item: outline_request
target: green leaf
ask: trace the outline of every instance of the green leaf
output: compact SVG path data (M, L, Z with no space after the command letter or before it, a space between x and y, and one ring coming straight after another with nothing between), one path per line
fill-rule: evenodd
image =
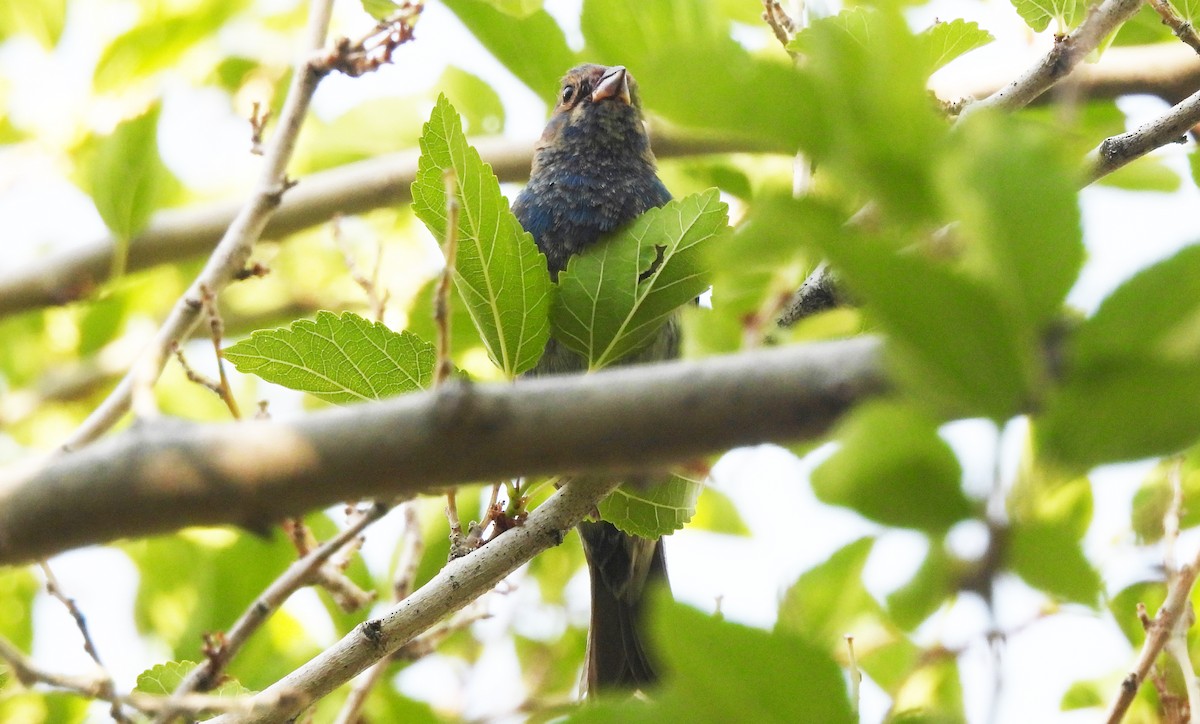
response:
M1105 706L1111 693L1111 687L1105 683L1094 681L1078 681L1071 684L1061 698L1060 705L1061 710L1068 711Z
M185 13L167 16L151 16L144 18L141 23L117 38L106 48L97 63L93 77L93 84L98 92L111 92L167 68L175 66L185 53L201 42L213 37L221 26L247 4L247 0L209 0Z
M679 530L692 518L703 487L701 483L673 474L667 481L649 485L626 483L605 498L598 506L601 517L627 533L650 539L661 537Z
M1098 573L1084 555L1079 539L1069 526L1059 522L1035 520L1027 522L1016 523L1010 527L1007 563L1010 569L1031 586L1053 596L1091 606L1095 605L1101 589L1101 581Z
M57 45L64 26L67 8L67 0L15 0L11 2L0 3L0 40L22 33L31 36L45 48L50 49Z
M846 633L854 628L854 624L865 615L878 616L882 609L862 585L862 573L875 541L873 537L865 537L848 544L831 555L827 561L807 571L788 589L780 603L776 628L830 646L838 645Z
M1040 451L1057 462L1083 469L1103 463L1137 459L1176 452L1200 437L1200 368L1193 363L1132 360L1126 362L1097 365L1071 372L1065 385L1048 399L1045 413L1036 420L1035 430Z
M1166 600L1167 590L1166 582L1158 581L1143 581L1131 585L1123 589L1109 600L1108 606L1114 620L1131 645L1136 648L1143 646L1146 636L1146 632L1137 614L1137 605L1140 603L1144 605L1148 614L1153 617Z
M715 188L646 212L624 229L572 258L559 279L559 290L551 314L555 338L584 358L592 370L603 368L650 343L673 312L705 290L709 282L703 263L704 246L727 228L727 209Z
M526 17L531 14L542 9L543 5L542 0L488 0L492 5L503 12L518 17Z
M937 435L937 423L917 410L897 404L873 403L860 407L841 425L837 436L841 444L837 452L812 472L811 481L814 492L823 502L851 508L870 519L888 525L915 528L932 533L943 533L957 522L971 516L974 507L964 494L960 485L961 469L949 445Z
M86 177L92 198L101 217L117 239L119 248L113 262L115 275L123 271L129 240L145 228L153 212L161 206L175 180L160 159L157 138L161 103L156 103L142 115L119 123L112 134L98 141L87 161Z
M740 536L750 536L750 531L730 497L710 486L706 486L702 490L697 503L694 517L689 522L692 528L709 532Z
M1185 529L1200 525L1200 469L1200 446L1195 446L1182 456L1173 456L1159 462L1151 471L1135 494L1132 502L1131 526L1141 546L1158 542L1164 534L1164 517L1170 507L1174 492L1173 477L1178 476L1184 504L1180 514L1179 527Z
M672 721L710 722L755 721L846 723L857 721L851 711L842 672L826 651L780 630L773 633L727 622L674 602L654 608L653 628L665 669L672 673L658 705L673 713Z
M33 648L33 600L41 587L37 579L28 568L7 567L0 571L0 600L5 601L4 606L0 607L0 634L20 650L28 652Z
M957 657L932 657L931 661L914 669L896 692L888 720L889 724L956 724L967 721L963 706L963 695Z
M1001 114L977 114L962 124L953 138L954 148L940 174L942 194L953 215L961 220L960 232L967 240L962 263L972 274L992 284L1005 304L1015 309L1023 325L1035 333L1060 313L1064 298L1078 276L1084 257L1077 191L1077 162L1062 151L1059 135Z
M489 165L482 162L477 151L466 142L458 115L445 96L441 96L423 130L417 178L412 184L413 210L439 241L445 238L448 219L446 199L445 171L454 170L454 187L459 207L458 252L455 262L455 285L483 339L493 363L511 378L535 366L549 337L549 315L552 287L544 255L538 250L532 236L523 230L512 212Z
M905 630L912 630L924 621L956 593L956 586L960 579L962 564L946 551L943 539L930 540L929 550L921 566L911 580L887 596L888 610L894 621Z
M1083 18L1086 5L1085 0L1010 0L1018 13L1030 28L1038 32L1045 30L1053 19L1056 23L1056 32L1062 34L1067 32L1074 27L1075 21Z
M545 10L539 9L520 17L497 8L495 3L479 0L444 0L444 3L475 36L494 57L536 94L551 105L560 90L559 81L578 61L578 55L568 46L565 35L555 20ZM528 4L530 0L511 0Z
M899 375L921 398L962 415L982 415L1005 420L1021 408L1028 397L1034 374L1035 347L1031 330L1020 328L1006 303L995 291L924 256L896 253L880 243L844 235L840 237L815 239L852 291L865 301L871 314L887 328L889 349Z
M1107 297L1095 314L1078 329L1069 348L1066 382L1051 396L1035 428L1042 451L1062 463L1085 467L1105 462L1132 459L1173 452L1200 438L1200 418L1195 413L1200 401L1200 244L1183 249L1171 258L1139 273Z
M365 12L366 12L377 20L384 20L388 18L399 9L399 5L393 0L360 0L362 6Z
M1165 164L1159 157L1144 156L1099 179L1099 184L1131 191L1144 191L1170 193L1179 189L1181 185L1180 175Z
M640 93L649 111L684 126L740 137L762 144L765 149L794 152L803 135L818 135L814 128L822 119L814 113L814 99L808 83L791 67L785 54L754 56L730 36L729 21L709 3L690 0L660 0L652 3L638 0L586 0L580 21L588 58L601 63L626 66L639 83Z
M1103 301L1095 315L1085 322L1074 337L1073 353L1079 366L1091 366L1107 361L1129 361L1151 356L1170 361L1190 362L1200 358L1200 243L1182 249L1172 257L1141 271L1119 287Z
M426 388L431 384L437 354L432 346L409 332L394 332L381 323L374 323L348 312L339 315L321 310L314 320L299 320L287 328L259 331L226 349L223 354L240 372L257 375L268 381L311 394L328 402L345 403L378 399Z
M923 49L928 70L932 73L964 54L995 41L994 36L974 22L961 19L954 19L947 22L938 21L916 36Z
M188 673L198 665L195 661L169 661L154 666L140 673L134 691L154 695L169 695L173 693ZM253 693L234 679L226 677L216 689L206 693L220 696L238 696Z
M833 19L817 22L796 36L792 46L804 49L805 62L799 76L806 93L801 97L807 130L799 140L804 150L849 189L859 189L879 203L888 216L905 223L931 223L939 218L934 174L937 151L943 147L949 127L936 111L926 88L929 73L924 46L912 34L903 15L895 7L855 13L850 25Z

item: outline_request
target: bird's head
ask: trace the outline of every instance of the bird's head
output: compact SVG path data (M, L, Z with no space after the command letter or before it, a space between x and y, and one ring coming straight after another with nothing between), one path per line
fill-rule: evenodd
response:
M607 66L585 64L573 68L562 80L557 102L549 122L538 144L538 150L551 148L585 154L590 150L612 152L617 149L639 155L648 151L649 145L643 121L637 85L631 74L622 66Z

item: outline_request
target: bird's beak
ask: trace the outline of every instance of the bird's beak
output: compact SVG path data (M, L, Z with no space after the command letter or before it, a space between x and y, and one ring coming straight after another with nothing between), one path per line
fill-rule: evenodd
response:
M614 66L607 70L594 90L591 96L592 103L596 103L609 98L618 98L626 104L630 104L631 100L628 79L625 67L621 66Z

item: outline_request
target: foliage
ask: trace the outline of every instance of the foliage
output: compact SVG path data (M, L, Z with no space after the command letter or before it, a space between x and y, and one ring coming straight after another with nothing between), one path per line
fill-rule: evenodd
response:
M573 694L586 639L571 591L584 558L573 540L536 558L516 581L512 617L448 632L430 659L447 671L440 694L411 685L423 672L397 661L368 699L366 715L377 721L504 717L508 710L467 711L463 703L506 648L520 665L506 685L535 716L602 721L852 720L846 633L855 638L855 662L895 720L963 721L970 659L938 633L978 599L1013 637L1025 635L995 592L1018 587L1042 609L1033 624L1054 625L1081 611L1137 647L1145 635L1135 613L1138 602L1154 610L1166 596L1159 572L1118 584L1085 541L1105 491L1095 466L1156 457L1128 506L1124 537L1147 545L1164 539L1171 514L1187 529L1200 523L1200 245L1167 252L1109 292L1093 312L1071 306L1089 256L1101 255L1081 210L1082 156L1106 136L1124 131L1127 118L1112 100L950 120L926 90L930 74L991 41L992 31L960 17L913 29L903 9L923 2L847 2L844 13L815 21L784 48L743 4L713 0L585 0L576 19L534 0L445 0L446 13L421 20L418 45L468 33L491 55L492 71L412 60L402 48L384 84L421 90L358 96L307 121L293 170L303 189L309 175L389 151L421 153L412 200L259 245L255 257L271 274L235 283L220 298L233 393L245 403L267 397L275 409L323 403L352 404L430 388L441 334L430 311L451 219L457 218L449 360L466 380L516 379L536 364L548 338L555 337L598 371L636 353L669 317L681 316L689 357L869 333L883 337L895 392L855 409L827 439L798 450L817 500L800 511L774 508L789 545L810 527L827 527L825 554L790 570L771 632L660 600L651 609L667 677L650 701L615 699L590 707L543 710ZM247 180L227 172L219 189L196 179L181 147L233 159L204 134L179 130L182 118L214 103L225 121L246 117L250 98L278 112L291 53L302 31L303 9L239 0L122 4L119 21L90 28L83 0L29 0L0 6L0 39L6 51L69 57L68 39L89 33L86 103L38 112L20 78L0 78L0 153L39 155L88 194L66 193L116 239L118 273L134 240L163 208L243 196ZM660 173L676 197L574 259L554 283L532 238L522 230L476 136L515 127L514 101L551 100L566 69L581 61L625 64L636 77L654 135L699 138L731 151L684 159L660 149ZM0 318L0 459L51 448L91 410L199 268L199 260L160 250L153 266L95 287L80 278L67 290L83 301ZM132 617L157 657L128 689L166 693L202 654L202 635L226 629L296 557L287 537L204 529L115 546L139 573ZM599 505L601 516L644 536L700 529L729 550L764 533L762 522L743 515L762 471L742 471L719 493L688 470L655 487L630 482ZM232 663L226 694L265 688L363 621L323 592L273 616ZM0 634L26 652L42 644L37 575L30 569L0 570ZM821 314L785 330L773 322L810 270L823 258L832 264L854 307ZM83 722L90 712L79 696L23 689L0 669L0 720ZM1165 190L1196 190L1200 153L1192 149L1189 178L1161 159L1144 159L1103 181L1112 204ZM162 411L201 420L226 420L226 409L173 363L154 391ZM431 579L446 560L448 528L438 498L417 503L423 547L414 583ZM1009 12L1034 31L1068 32L1083 20L1087 3L1013 0ZM397 558L374 551L348 567L350 581L387 599ZM1061 693L1062 709L1103 707L1116 683L1079 677ZM397 6L368 0L359 9L339 8L335 31L359 36ZM1147 7L1114 38L1117 45L1173 40ZM922 551L875 586L894 540L914 541ZM961 441L954 430L966 418L1017 446ZM208 340L183 347L190 364L206 372L215 364ZM391 295L380 319L367 320L363 285ZM332 535L339 517L314 512L305 521L320 540ZM318 704L316 720L332 720L348 694L342 689ZM475 515L481 493L475 486L457 493L464 520ZM798 149L812 175L803 195L793 194ZM1159 694L1146 692L1134 712L1153 721ZM367 532L371 546L392 546L382 525ZM1128 660L1107 661L1116 682ZM439 24L452 13L466 30ZM1200 4L1174 3L1191 18Z

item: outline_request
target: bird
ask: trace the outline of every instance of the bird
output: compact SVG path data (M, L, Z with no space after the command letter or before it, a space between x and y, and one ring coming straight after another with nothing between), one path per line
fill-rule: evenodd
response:
M550 277L556 281L572 256L588 249L650 209L668 204L672 196L659 178L643 117L637 83L625 67L584 64L571 69L562 80L555 107L536 147L529 181L513 204L512 211L546 258ZM591 615L583 685L589 698L611 691L645 690L658 679L653 652L644 644L643 597L650 586L668 587L663 542L632 536L604 520L584 521L578 526L588 566L591 585ZM578 372L588 367L583 359L551 337L536 367L528 373L532 376ZM672 317L649 345L618 363L631 364L678 357L680 343L678 321Z

